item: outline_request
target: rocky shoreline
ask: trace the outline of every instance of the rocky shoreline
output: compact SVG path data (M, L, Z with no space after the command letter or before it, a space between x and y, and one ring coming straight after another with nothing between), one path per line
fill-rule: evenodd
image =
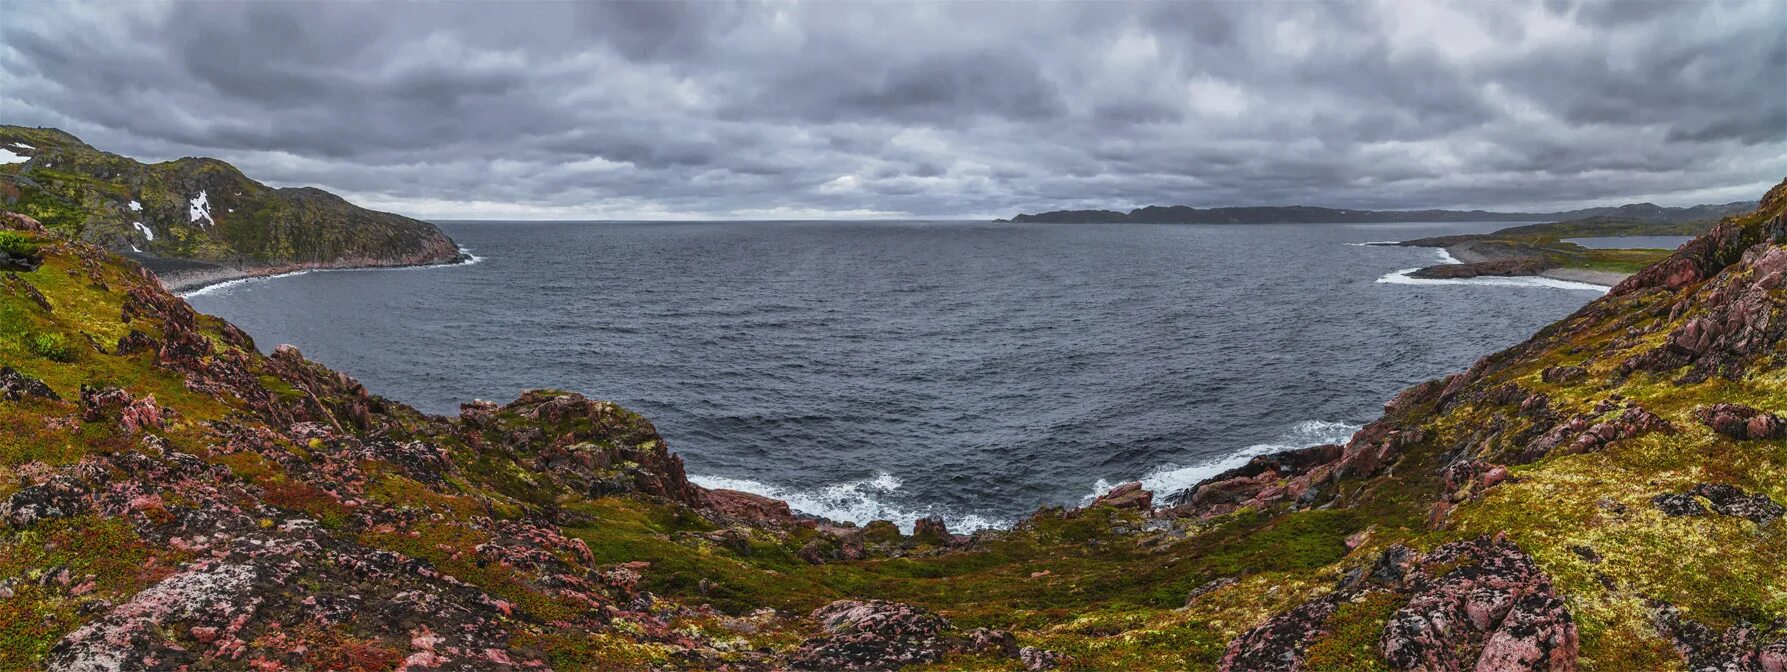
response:
M412 255L397 259L376 259L356 258L340 259L328 262L311 262L256 266L228 266L174 259L154 258L135 259L142 265L155 272L162 285L168 292L184 296L205 288L240 280L269 277L319 270L387 269L458 265L469 263L475 258L456 247L452 256Z

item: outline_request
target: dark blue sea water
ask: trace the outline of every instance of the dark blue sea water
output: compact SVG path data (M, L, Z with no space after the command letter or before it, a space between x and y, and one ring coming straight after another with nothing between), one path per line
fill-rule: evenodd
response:
M701 483L770 493L812 513L861 521L943 514L954 530L1005 523L1044 504L1076 504L1103 484L1136 479L1170 492L1262 452L1344 439L1398 389L1467 367L1476 358L1519 341L1598 295L1592 288L1496 278L1477 283L1412 281L1395 272L1440 261L1434 249L1358 246L1362 242L1494 230L1496 224L1199 226L858 222L783 223L447 223L442 226L480 261L455 267L310 273L217 286L190 297L198 309L233 320L267 348L291 342L311 358L351 373L380 394L441 414L474 397L506 402L526 387L557 387L617 401L650 417Z

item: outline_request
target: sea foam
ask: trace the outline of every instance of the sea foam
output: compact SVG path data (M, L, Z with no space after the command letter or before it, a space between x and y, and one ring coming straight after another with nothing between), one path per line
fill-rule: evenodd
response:
M1156 468L1138 479L1144 488L1154 493L1157 498L1162 498L1189 488L1209 478L1228 470L1242 466L1254 457L1317 445L1345 443L1361 426L1342 422L1311 420L1297 423L1270 442L1252 445L1224 455L1188 465L1169 463ZM1093 492L1082 499L1082 505L1090 503L1096 496L1118 485L1101 478L1093 486Z
M912 509L885 502L885 497L902 487L902 481L886 472L878 472L871 477L827 485L811 489L792 489L751 480L718 476L689 475L690 481L707 488L738 490L785 501L797 512L833 520L864 525L875 520L889 520L909 533L918 519L933 515L942 518L951 533L967 533L981 529L1006 526L1009 522L974 514L962 514L929 508Z

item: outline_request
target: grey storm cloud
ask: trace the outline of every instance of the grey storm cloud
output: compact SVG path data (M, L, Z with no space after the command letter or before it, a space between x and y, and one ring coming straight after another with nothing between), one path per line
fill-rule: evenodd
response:
M1749 199L1787 174L1787 2L1596 2L1536 0L1486 3L780 3L9 3L0 30L0 122L61 127L105 149L149 160L198 155L223 157L273 185L315 184L376 207L432 218L973 217L1062 208L1125 208L1148 204L1552 208L1644 200L1674 205Z

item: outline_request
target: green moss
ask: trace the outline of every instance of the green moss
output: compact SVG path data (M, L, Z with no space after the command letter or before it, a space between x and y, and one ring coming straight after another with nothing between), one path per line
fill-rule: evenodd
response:
M26 342L27 349L33 354L57 362L73 362L76 357L76 351L67 342L66 338L58 333L40 333L29 338Z
M1372 592L1341 605L1326 622L1329 633L1310 646L1305 656L1306 669L1339 672L1389 672L1390 668L1383 662L1379 653L1378 644L1385 625L1394 611L1406 602L1406 597L1388 592Z
M4 230L0 230L0 255L9 255L15 257L35 257L40 249L40 245L35 238L19 232Z

